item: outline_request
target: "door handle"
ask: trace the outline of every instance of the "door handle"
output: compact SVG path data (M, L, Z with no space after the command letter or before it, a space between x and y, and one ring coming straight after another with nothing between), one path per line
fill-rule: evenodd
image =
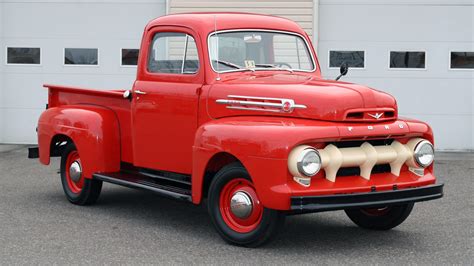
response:
M137 94L144 95L148 93L139 90L135 90L133 91Z

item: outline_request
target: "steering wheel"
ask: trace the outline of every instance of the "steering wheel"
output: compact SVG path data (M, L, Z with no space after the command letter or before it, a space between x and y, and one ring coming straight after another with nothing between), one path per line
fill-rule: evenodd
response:
M285 62L275 62L274 64L276 67L283 68L284 66L290 69L292 69L292 66L289 64Z

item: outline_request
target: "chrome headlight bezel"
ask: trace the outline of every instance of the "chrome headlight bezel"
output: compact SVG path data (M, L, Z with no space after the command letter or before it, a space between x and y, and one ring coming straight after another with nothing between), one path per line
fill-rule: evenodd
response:
M299 173L304 176L309 177L315 176L321 169L321 157L319 153L316 149L308 147L301 151L297 158L296 165L297 168ZM307 171L309 170L304 168L306 168L305 163L305 159L308 159L309 156L314 156L315 159L316 157L316 161L312 162L317 164L317 168L316 169L312 171Z
M423 140L419 142L418 142L415 147L414 149L413 156L416 163L419 167L426 168L433 164L434 160L434 147L432 143L427 140ZM427 154L421 154L421 150L425 147L429 147L431 152L430 153L432 157L432 159L428 162L423 162L421 158L423 156Z

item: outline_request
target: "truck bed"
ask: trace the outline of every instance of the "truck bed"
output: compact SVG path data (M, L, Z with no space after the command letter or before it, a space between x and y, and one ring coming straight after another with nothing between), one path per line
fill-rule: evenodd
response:
M61 107L72 105L87 105L102 106L115 112L120 126L121 146L121 157L123 162L132 162L132 155L131 120L131 101L123 98L123 92L126 90L98 90L94 89L59 85L44 84L43 86L49 90L48 97L48 108Z

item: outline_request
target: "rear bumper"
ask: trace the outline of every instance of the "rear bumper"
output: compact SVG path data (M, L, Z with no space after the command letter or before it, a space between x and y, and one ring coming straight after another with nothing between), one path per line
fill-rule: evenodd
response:
M37 147L29 147L28 150L28 158L30 159L39 158L39 148Z
M444 184L436 184L422 187L378 192L346 194L333 195L315 196L297 196L291 197L291 210L297 212L315 212L356 208L373 208L391 205L396 205L436 199L443 197L443 188Z

